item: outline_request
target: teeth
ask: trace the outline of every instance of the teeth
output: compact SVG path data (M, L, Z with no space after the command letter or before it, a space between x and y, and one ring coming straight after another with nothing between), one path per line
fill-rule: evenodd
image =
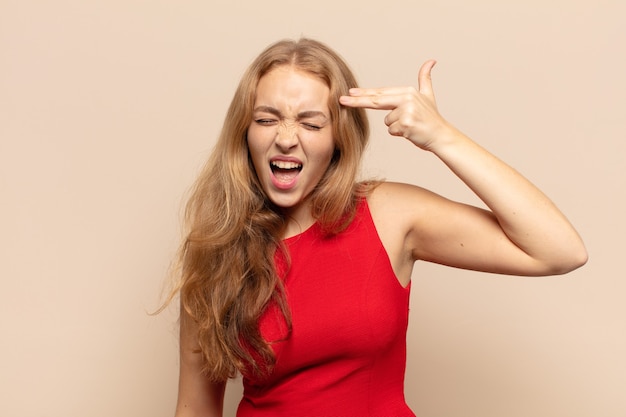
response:
M299 169L301 168L301 164L289 161L272 161L271 164L273 166L280 169Z

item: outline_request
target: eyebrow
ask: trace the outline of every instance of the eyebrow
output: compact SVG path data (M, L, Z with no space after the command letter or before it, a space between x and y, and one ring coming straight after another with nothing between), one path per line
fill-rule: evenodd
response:
M322 111L309 110L298 113L297 118L300 119L304 119L316 117L322 117L328 121L328 116ZM283 114L277 109L270 106L259 106L252 111L257 112L264 112L272 114L279 118L283 118Z

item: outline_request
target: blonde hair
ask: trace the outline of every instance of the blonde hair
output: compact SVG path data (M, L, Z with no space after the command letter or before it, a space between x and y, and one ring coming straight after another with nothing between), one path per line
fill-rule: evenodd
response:
M290 318L280 281L274 267L275 250L283 250L280 237L286 220L266 196L258 180L248 153L246 134L251 122L258 81L267 73L276 67L288 65L319 77L330 89L328 108L331 114L335 151L328 169L310 197L313 216L328 234L339 233L353 218L358 197L364 194L364 188L356 182L360 161L368 140L369 128L364 110L344 107L339 104L339 97L357 85L353 74L340 56L324 44L310 39L301 39L297 41L285 40L271 45L256 58L242 77L228 110L220 136L207 163L195 183L185 211L186 236L179 252L180 273L177 288L180 292L181 307L197 324L199 346L204 359L204 371L211 380L220 381L233 377L239 372L267 373L274 364L273 352L259 332L258 321L269 302L277 302L290 328Z

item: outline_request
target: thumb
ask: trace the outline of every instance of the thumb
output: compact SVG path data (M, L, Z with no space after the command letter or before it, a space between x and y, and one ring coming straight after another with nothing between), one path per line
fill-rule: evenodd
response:
M431 71L437 61L433 60L427 60L421 67L419 71L418 78L418 89L421 94L432 96L434 95L433 92L431 75Z

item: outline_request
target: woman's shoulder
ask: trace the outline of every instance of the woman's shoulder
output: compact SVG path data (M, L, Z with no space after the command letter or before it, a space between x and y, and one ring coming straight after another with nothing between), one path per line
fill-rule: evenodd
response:
M449 207L450 201L424 188L415 185L397 182L382 182L368 194L367 201L373 219L379 230L391 228L398 230L402 234L420 227L424 220L432 218L432 214Z
M412 211L442 198L438 195L424 188L412 184L385 181L377 184L377 186L371 189L367 196L367 202L371 209L385 212L390 210L394 212L400 210L410 208Z
M412 253L413 248L409 237L421 224L423 219L430 217L426 207L433 207L432 201L434 194L423 188L410 184L394 182L382 182L368 194L367 201L372 218L380 239L388 255L394 271L402 285L406 286L410 280L411 273L414 260Z

